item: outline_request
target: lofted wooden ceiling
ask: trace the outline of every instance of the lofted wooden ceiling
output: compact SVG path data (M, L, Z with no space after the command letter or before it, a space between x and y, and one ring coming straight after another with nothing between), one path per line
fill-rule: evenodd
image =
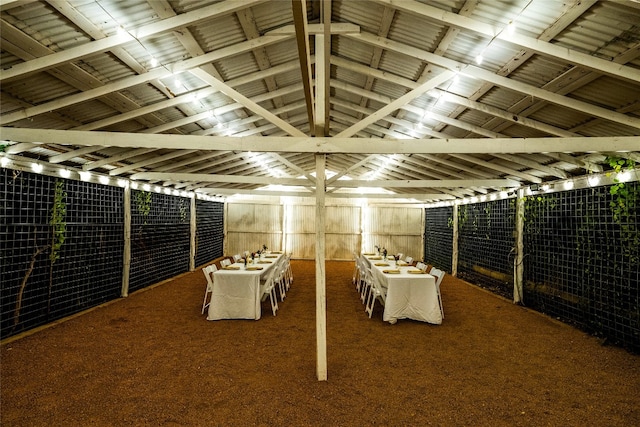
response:
M240 193L314 195L316 154L326 154L327 192L338 198L370 191L370 197L404 197L419 201L435 201L486 194L503 189L560 180L608 169L611 156L640 161L640 3L636 1L462 0L421 1L403 0L306 1L302 0L68 0L5 0L1 1L1 129L3 166L26 168L35 162L48 174L62 168L74 174L83 171L108 178L156 184L173 189L220 195Z

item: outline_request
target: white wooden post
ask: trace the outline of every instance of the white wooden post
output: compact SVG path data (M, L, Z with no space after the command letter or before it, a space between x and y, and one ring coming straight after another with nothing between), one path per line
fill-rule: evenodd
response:
M523 266L524 254L523 255L524 247L523 241L524 223L524 189L520 189L518 192L516 207L516 256L514 262L515 263L514 270L514 303L523 303L523 272L524 264Z
M453 205L453 230L452 253L452 276L456 277L457 275L458 256L459 252L458 245L459 232L458 227L458 205Z
M317 377L319 381L327 381L327 375L326 325L326 293L325 270L325 166L326 160L324 154L315 154L316 164L316 339L317 355Z
M421 214L421 227L422 233L421 237L421 241L420 260L421 258L424 262L425 260L425 255L426 255L424 250L425 246L425 240L426 218L426 209L423 208Z
M123 206L124 210L124 236L123 259L122 288L121 286L121 297L127 297L129 288L130 265L131 261L131 189L128 183L124 188Z
M195 196L191 197L190 216L190 261L189 265L190 271L194 271L195 269L196 240L196 232L197 228L196 219L196 200Z

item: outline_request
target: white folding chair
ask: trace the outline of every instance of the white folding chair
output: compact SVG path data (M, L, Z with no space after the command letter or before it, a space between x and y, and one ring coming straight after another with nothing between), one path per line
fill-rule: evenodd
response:
M370 281L369 282L367 278L369 268L367 266L365 260L361 257L359 260L359 286L360 298L363 304L366 304L366 298L367 298Z
M375 279L370 269L369 268L367 275L368 280L370 281L366 302L365 311L371 319L374 308L376 300L379 300L382 305L384 306L386 302L386 290L379 285Z
M240 262L240 261L242 258L240 254L237 254L233 256L234 262Z
M282 257L285 259L285 270L286 290L288 291L293 281L293 273L291 265L291 256L290 254L286 254Z
M275 285L274 279L276 270L272 270L268 275L265 281L260 283L261 297L261 302L266 300L268 296L270 299L272 311L274 316L276 316L276 312L278 309L278 304Z
M284 264L285 259L283 256L274 267L274 276L273 280L275 285L273 286L278 285L281 301L283 301L286 296L286 267Z
M419 261L418 260L415 267L425 272L426 266L423 262Z
M441 295L440 289L440 285L444 277L445 273L445 272L441 270L434 267L435 268L432 268L429 274L435 277L435 282L439 305L441 313L442 318L444 319L444 313Z
M218 270L216 264L212 264L207 266L202 269L207 281L207 285L204 297L202 308L202 314L204 314L205 308L209 305L211 301L207 302L207 299L213 291L214 280L213 277L213 273Z
M411 256L407 256L405 259L405 262L409 265L411 265L413 262L413 258Z
M221 259L220 265L221 263L221 267L230 266L232 264L230 260L226 258L222 260Z
M354 263L354 268L352 276L352 282L355 286L356 284L356 289L359 290L358 282L359 278L359 273L358 264L359 254L355 251L353 251Z

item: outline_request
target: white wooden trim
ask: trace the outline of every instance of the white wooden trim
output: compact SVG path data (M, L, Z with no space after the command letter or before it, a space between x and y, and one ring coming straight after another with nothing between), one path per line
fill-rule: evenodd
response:
M315 155L316 161L316 178L317 182L316 195L316 338L317 360L316 370L318 381L327 381L326 314L326 288L325 265L325 214L326 214L324 193L325 175L325 167L326 161L325 156L321 154Z
M121 297L127 297L129 290L130 267L131 261L131 189L129 185L126 185L124 189L123 205L124 213L124 236L123 259L123 268L121 292Z

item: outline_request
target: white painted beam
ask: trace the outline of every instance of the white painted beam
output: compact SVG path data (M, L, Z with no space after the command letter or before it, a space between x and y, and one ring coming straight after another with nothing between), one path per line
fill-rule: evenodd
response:
M469 31L481 34L491 39L496 38L546 56L558 59L563 63L568 62L575 65L579 65L604 74L627 80L634 83L640 82L640 74L637 69L618 64L554 44L518 33L513 34L503 31L506 26L501 28L488 24L432 6L415 1L399 0L377 0L378 2L405 12L424 17L429 20L435 20L445 24L454 26L464 31Z
M369 192L367 193L325 193L327 198L338 199L411 199L421 201L454 200L456 197L449 194L439 193L393 193ZM195 188L196 193L225 196L240 195L287 197L315 197L315 191L313 187L308 191L284 191L251 189L235 189L207 187Z
M343 131L336 135L336 137L349 137L368 126L383 118L399 108L407 104L416 98L422 95L426 92L436 87L452 78L456 74L451 71L444 71L406 94L388 104L384 107Z
M241 2L233 0L227 0L165 19L134 29L126 33L121 33L49 55L18 64L6 70L0 71L0 81L24 77L30 74L52 68L67 62L72 62L85 57L106 51L121 45L155 35L196 24L217 17L232 13L239 9L254 6L266 0L245 0Z
M151 80L165 78L177 73L182 72L217 61L227 57L237 55L284 40L286 36L270 37L263 36L258 39L251 40L223 48L186 60L173 63L171 70L160 68L152 70L147 73L124 78L97 88L61 98L56 100L0 116L0 124L6 124L69 106L78 103L87 101L92 99L147 82Z
M267 110L243 95L234 89L230 87L202 69L197 68L190 70L191 73L203 81L236 101L255 113L261 116L266 120L272 123L292 136L296 136L305 137L305 134Z
M640 136L596 137L550 138L441 139L412 139L349 138L325 137L318 138L306 137L264 137L260 136L243 138L168 134L152 134L88 131L77 131L0 127L0 139L17 142L52 143L63 145L87 146L138 147L176 149L194 149L206 151L224 150L240 151L307 153L407 154L468 153L537 153L605 151L609 152L624 151L638 151L640 146Z
M298 57L300 64L301 77L303 84L309 124L312 133L315 129L315 104L313 92L313 80L311 66L310 55L309 36L307 28L307 15L306 0L291 0L295 30L296 40L298 51Z
M334 187L346 188L375 187L400 188L427 188L431 187L442 188L454 188L479 187L513 187L521 185L518 181L507 179L441 179L439 180L347 180L336 181L330 185Z
M449 70L456 71L467 76L489 82L497 86L503 87L559 105L579 111L583 113L640 129L640 119L613 111L591 104L564 96L524 83L505 77L497 75L484 69L439 56L429 52L387 39L382 38L368 33L362 33L344 36L369 44L394 51L423 60L432 64Z

